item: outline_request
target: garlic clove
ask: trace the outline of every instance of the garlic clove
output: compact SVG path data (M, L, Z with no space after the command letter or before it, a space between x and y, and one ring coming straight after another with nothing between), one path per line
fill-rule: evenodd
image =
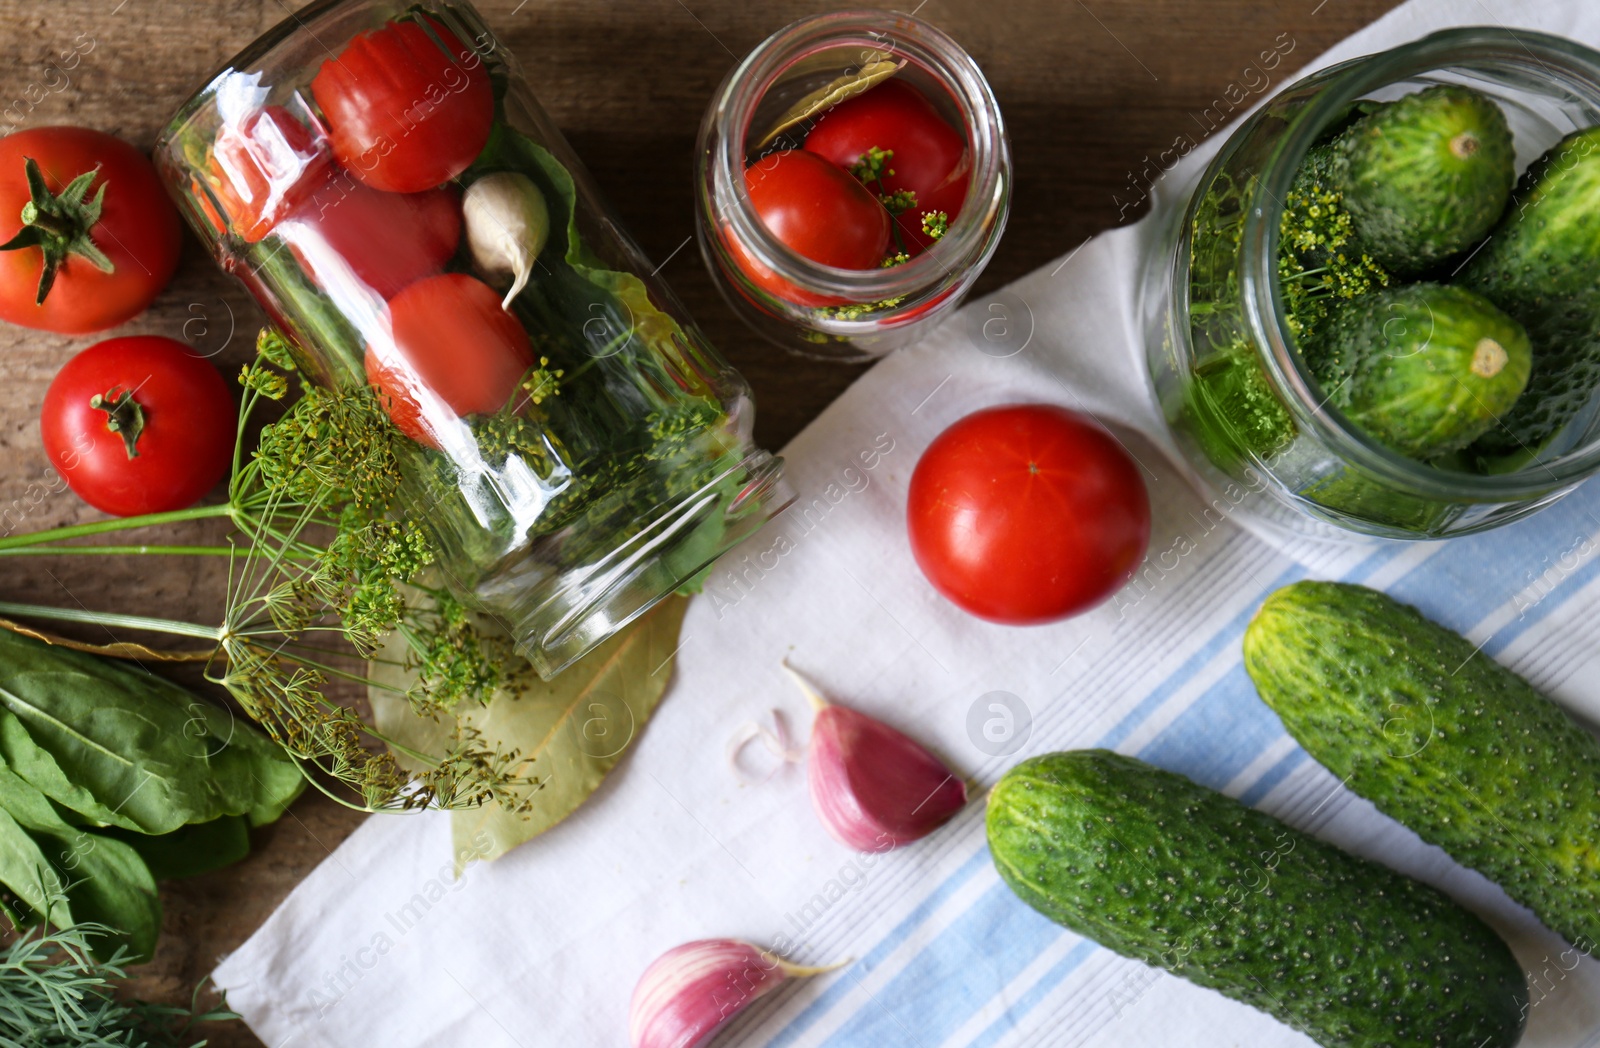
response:
M750 943L731 939L705 939L679 945L661 956L645 970L634 990L630 1006L630 1041L633 1048L699 1048L745 1008L789 979L815 975L832 968L808 968L792 965Z
M511 286L502 303L503 310L509 311L511 303L527 284L535 262L548 239L550 220L546 199L536 184L526 176L515 172L499 172L482 177L468 186L463 197L462 208L466 237L475 267L488 279L502 283L509 278Z
M967 802L966 782L921 745L899 731L858 711L826 702L806 680L784 664L817 709L807 761L809 787L815 810L833 838L859 851L882 851L923 838L950 820Z

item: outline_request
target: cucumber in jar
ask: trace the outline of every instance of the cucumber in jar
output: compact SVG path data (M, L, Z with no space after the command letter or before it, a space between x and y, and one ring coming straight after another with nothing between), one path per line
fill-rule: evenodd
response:
M1391 449L1424 461L1463 448L1489 429L1522 393L1531 369L1532 353L1527 332L1518 322L1475 293L1447 285L1421 283L1382 291L1337 306L1323 335L1306 350L1307 361L1327 397L1359 429Z
M1340 137L1341 182L1346 206L1355 220L1356 229L1376 259L1390 271L1403 276L1417 276L1470 249L1489 232L1506 208L1516 176L1513 137L1503 112L1490 98L1472 89L1455 85L1440 85L1406 96L1361 120Z
M1548 445L1587 404L1600 381L1600 126L1571 134L1537 160L1519 182L1510 210L1480 251L1469 261L1457 281L1482 294L1528 326L1534 347L1533 372L1525 394L1495 428L1484 434L1472 448L1481 468L1496 472L1518 467Z

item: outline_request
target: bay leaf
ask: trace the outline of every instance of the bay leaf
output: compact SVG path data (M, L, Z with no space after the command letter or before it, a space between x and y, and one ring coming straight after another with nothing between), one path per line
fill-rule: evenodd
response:
M378 729L403 745L434 755L445 751L458 723L478 730L486 746L519 750L525 774L538 778L540 784L521 795L522 811L509 811L495 803L452 813L452 831L458 874L470 858L494 859L559 823L587 799L621 757L655 709L670 678L687 599L671 596L549 682L536 681L519 692L498 691L486 705L459 709L458 720L425 718L413 712L404 697L379 686L368 691ZM394 666L375 662L369 670L375 680L404 689L412 678ZM397 661L402 652L392 649L383 657Z
M772 144L781 134L849 98L861 94L898 73L906 64L905 60L893 60L884 52L870 52L856 72L842 75L820 88L805 95L784 112L762 138L755 143L754 151L760 151Z

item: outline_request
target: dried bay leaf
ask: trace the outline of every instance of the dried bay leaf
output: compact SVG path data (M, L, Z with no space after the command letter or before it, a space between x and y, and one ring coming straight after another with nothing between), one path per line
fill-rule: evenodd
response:
M518 751L524 763L521 773L537 778L539 785L524 794L525 812L511 812L494 803L452 813L452 832L458 875L467 857L494 859L562 821L597 788L653 713L670 679L687 598L675 596L665 600L549 682L536 681L519 692L498 691L486 705L459 706L456 717L427 718L414 713L404 695L380 686L368 690L378 730L402 745L435 756L448 750L458 726L475 728L486 747ZM392 663L401 661L402 650L391 646L368 671L375 682L404 690L415 676ZM418 762L396 753L402 765L415 769Z
M755 145L754 150L759 151L770 145L784 132L821 113L847 99L864 92L898 73L906 64L905 59L893 60L884 52L872 52L857 71L840 76L824 86L804 96L788 109Z

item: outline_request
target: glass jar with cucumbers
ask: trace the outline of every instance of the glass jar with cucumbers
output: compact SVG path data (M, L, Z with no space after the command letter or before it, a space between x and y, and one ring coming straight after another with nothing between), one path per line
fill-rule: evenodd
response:
M705 340L610 214L579 160L531 95L512 57L468 4L443 0L325 0L298 13L224 66L174 117L157 148L157 162L180 209L223 268L241 278L292 342L299 371L324 387L354 391L353 411L369 400L403 436L399 476L403 505L435 534L440 578L471 605L499 619L542 675L555 673L702 571L787 502L780 461L752 444L753 404L747 384Z
M1158 401L1185 456L1204 480L1254 521L1289 533L1325 537L1437 538L1499 526L1552 502L1600 469L1600 56L1576 42L1535 33L1466 27L1332 67L1287 88L1233 132L1148 264L1142 302L1150 367Z

